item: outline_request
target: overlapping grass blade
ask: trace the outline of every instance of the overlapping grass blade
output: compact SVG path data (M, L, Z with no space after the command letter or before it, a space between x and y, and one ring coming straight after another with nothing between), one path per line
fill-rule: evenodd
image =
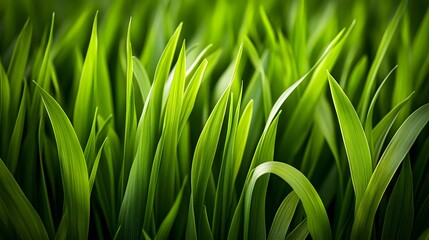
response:
M272 162L266 162L259 165L254 169L248 182L246 188L245 208L244 213L245 217L244 218L244 239L248 239L249 235L249 221L250 217L249 215L252 202L252 197L253 189L258 178L268 173L272 173L280 177L291 186L301 201L305 210L307 215L308 227L311 235L313 239L331 239L331 230L329 220L323 204L318 194L307 178L298 170L291 166L284 163L270 161Z
M11 173L7 168L2 160L0 158L0 190L1 194L0 202L0 206L7 215L10 221L20 238L25 239L48 239L47 233L41 219L28 200L13 177ZM1 230L6 232L6 229Z
M303 240L307 239L309 232L307 221L307 219L305 219L284 239L289 240L298 240L302 239Z
M270 231L268 235L268 240L283 239L285 238L296 209L299 199L295 192L292 191L290 194L288 194L281 204L277 211L272 223Z
M413 191L413 183L411 167L410 160L406 159L403 163L401 172L390 197L389 202L387 206L386 213L384 220L382 235L382 239L410 239L414 216Z
M356 196L356 209L360 203L372 174L372 162L370 149L366 138L365 133L358 116L347 96L332 76L327 72L332 96L338 119L349 164L351 178Z
M384 193L393 176L419 134L429 120L429 104L426 104L418 109L408 117L395 134L381 157L379 162L376 167L360 203L357 209L351 235L351 239L356 239L369 238L371 233L376 211Z
M57 145L64 193L64 200L65 212L69 212L66 219L67 228L67 236L73 238L88 238L90 210L90 193L88 177L88 173L84 156L77 136L68 118L57 102L43 89L37 85L52 125Z

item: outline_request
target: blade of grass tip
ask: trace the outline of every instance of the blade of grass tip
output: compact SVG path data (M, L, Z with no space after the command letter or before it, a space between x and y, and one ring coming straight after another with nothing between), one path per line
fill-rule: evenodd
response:
M27 61L31 44L32 34L32 24L29 18L25 24L17 39L15 47L13 51L11 61L8 68L7 73L10 82L11 100L11 111L10 118L12 122L14 121L20 104L21 95L23 80L25 72L27 65Z
M77 94L74 108L73 119L73 124L77 135L82 146L85 146L89 135L91 126L92 125L87 124L91 122L91 117L95 109L94 91L96 91L94 88L94 83L97 76L97 61L98 41L97 32L98 12L97 12L94 19L92 31L91 36L88 47L87 52L83 65Z
M13 130L9 145L8 154L8 159L7 163L12 175L15 173L18 162L19 154L21 148L22 142L21 143L24 130L25 117L27 110L27 106L28 90L26 82L24 82L24 88L22 96L21 102L18 113Z
M403 106L408 102L409 102L412 97L415 93L411 93L410 95L397 105L387 114L382 118L373 129L372 132L374 148L373 155L373 159L375 159L374 164L379 158L379 156L384 142L386 138L388 133L396 119Z
M413 176L410 162L409 157L402 163L402 169L389 200L384 218L384 221L381 239L410 239L413 225L414 214L413 197Z
M186 175L183 181L182 186L180 190L172 207L158 229L157 234L155 237L155 240L159 240L168 239L170 232L179 211L180 206L182 201L183 195L184 190L187 182L188 177Z
M385 84L389 78L390 75L396 70L397 66L397 64L387 75L378 88L373 97L370 104L365 121L365 128L364 126L366 136L371 153L374 153L373 134L372 136L373 124L373 113L376 101L377 101L379 95ZM374 167L376 163L376 159L372 159L373 165Z
M268 237L268 240L283 239L285 238L297 206L299 201L299 199L295 192L292 192L288 194L281 204L276 213L272 223Z
M309 232L307 221L307 219L304 219L291 233L287 235L285 239L288 240L303 240L307 239Z
M58 153L60 161L60 167L64 192L64 203L65 209L69 211L67 219L67 235L73 238L88 238L90 211L90 196L88 176L88 172L84 156L79 141L70 121L60 106L46 91L36 84L42 97L43 102L50 118L56 141L58 149Z
M338 84L328 71L327 72L332 97L337 114L337 116L341 132L348 159L351 177L356 197L356 209L357 209L366 189L372 173L372 163L370 149L364 131L357 114L351 102Z
M257 180L262 176L269 173L277 175L289 184L301 201L307 216L308 226L311 235L313 239L331 239L331 230L329 220L324 206L318 194L310 182L300 171L285 163L272 161L270 162L266 162L259 165L254 169L249 180L246 184L246 192L244 218L245 224L244 239L248 239L248 225L250 217L249 215L252 197L253 189Z
M95 91L95 96L96 106L98 106L100 115L105 118L114 113L111 81L109 71L109 67L107 61L106 53L104 52L103 48L99 48L97 59L97 76L95 80L94 87L97 91Z
M200 228L198 232L198 237L201 239L213 240L214 239L213 236L210 226L207 214L207 210L206 206L203 206L202 217L200 223Z
M37 213L30 203L9 171L2 160L0 158L0 190L2 194L0 201L0 207L6 212L9 219L15 229L17 234L23 239L48 239L48 236L42 221Z
M404 12L407 4L407 0L402 0L393 18L390 22L384 33L373 62L370 68L360 100L358 107L358 109L361 121L363 121L366 115L370 99L375 86L376 79L377 73L380 67L382 61L386 53L395 33L397 26L398 26Z
M143 100L145 102L148 96L151 87L151 83L149 77L145 68L142 64L139 59L133 56L132 58L133 62L133 68L134 76L136 80L138 86Z
M130 18L128 26L126 42L126 100L125 125L124 146L124 150L123 155L121 179L122 185L125 189L125 186L128 181L129 172L131 168L133 162L134 156L134 150L136 133L137 119L135 109L134 93L133 78L133 63L132 58L131 33L131 28L132 18Z
M262 5L259 8L259 10L262 22L266 33L269 45L270 48L274 48L277 46L277 42L275 37L275 33L271 24Z
M353 103L356 101L356 97L355 97L358 93L359 86L361 85L367 70L368 60L367 56L365 55L359 59L351 73L347 84L346 85L346 90L347 96L351 99Z
M371 177L362 200L357 209L351 235L351 239L366 239L370 237L376 211L384 193L399 166L423 128L429 120L429 103L419 108L408 117L395 134L384 152Z
M92 167L94 163L94 161L96 154L96 129L98 113L98 107L96 107L89 136L84 150L84 154L87 165L88 171L91 172Z

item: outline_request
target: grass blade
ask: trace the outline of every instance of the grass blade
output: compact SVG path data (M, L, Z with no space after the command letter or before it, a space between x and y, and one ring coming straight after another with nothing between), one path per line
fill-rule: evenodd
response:
M297 206L299 199L295 192L290 192L292 193L288 194L281 204L277 211L275 216L268 236L268 240L283 239L285 238Z
M350 101L339 85L331 75L327 71L330 88L340 127L343 140L347 155L353 185L356 197L356 206L358 206L363 196L372 173L372 163L370 149L362 126L360 122L359 118Z
M69 211L67 218L67 237L83 239L88 237L90 210L90 194L87 168L83 152L76 134L68 118L57 102L43 89L37 85L39 89L44 104L49 116L53 128L58 150L62 180L64 192L64 200L65 212Z
M258 178L268 173L272 173L280 177L291 186L301 201L307 215L308 227L311 235L313 239L331 239L331 229L327 214L323 204L318 194L307 178L298 170L287 164L279 162L266 162L257 166L254 170L246 188L245 213L245 224L244 239L248 239L249 216L251 200L254 186Z
M9 171L2 160L0 158L0 189L1 195L0 202L0 206L6 213L10 221L14 227L18 235L23 239L48 239L47 233L41 219L30 203Z

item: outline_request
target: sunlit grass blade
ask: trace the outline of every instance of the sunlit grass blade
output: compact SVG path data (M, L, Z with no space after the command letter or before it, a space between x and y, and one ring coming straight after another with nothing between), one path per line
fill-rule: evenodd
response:
M340 127L343 140L346 151L349 164L351 178L356 196L356 209L360 203L366 189L372 173L372 162L370 149L366 138L365 133L358 116L351 102L333 77L327 72L332 97L337 114L337 116Z
M134 57L132 58L133 62L133 72L138 86L140 90L140 93L142 96L143 101L145 102L148 96L151 87L151 83L148 75L146 70L138 58Z
M351 239L356 239L369 238L371 233L375 215L379 204L385 191L399 166L423 128L429 120L429 104L426 104L418 109L408 117L395 134L381 157L379 162L376 167L356 212L351 235Z
M0 190L1 194L0 201L0 206L5 212L20 238L25 239L48 239L47 233L41 219L30 203L9 171L2 160L0 158ZM6 232L6 229L1 230Z
M270 231L268 235L268 240L283 239L285 238L294 214L296 208L298 204L299 199L295 192L292 191L290 194L288 194L281 204L277 211L272 223Z
M411 167L410 160L408 159L403 162L403 163L401 172L390 197L389 202L387 206L386 213L384 220L382 235L382 239L410 239L414 216L413 195L413 183Z
M37 85L47 112L51 121L57 145L64 193L64 201L65 211L68 212L67 221L67 236L74 238L88 238L90 210L90 193L89 188L88 173L84 156L77 136L68 118L57 102L43 89Z
M91 37L88 47L87 53L83 65L80 79L79 83L79 87L76 98L73 117L73 124L80 142L82 146L85 146L90 132L91 126L89 123L91 122L91 117L95 109L95 104L94 91L96 91L94 88L94 83L97 76L97 55L98 47L97 26L98 12L94 19Z
M284 163L271 161L258 165L253 171L246 187L246 192L244 218L244 239L248 239L249 223L250 216L249 215L250 209L252 202L252 197L253 189L257 180L265 174L272 173L280 177L290 185L302 202L304 208L307 216L308 226L311 235L313 239L331 239L331 230L329 220L324 206L318 194L307 178L298 170L291 166Z
M374 59L371 65L360 100L358 107L360 118L363 121L366 115L369 103L370 103L371 97L375 87L376 82L376 78L378 71L386 53L391 42L397 27L398 26L404 12L407 4L407 0L402 0L400 5L397 10L394 16L387 27L384 33L376 54Z
M89 180L90 192L91 193L93 188L97 173L98 169L99 163L103 149L105 144L108 139L107 137L103 142L96 156L95 157L94 163L92 168L91 168Z

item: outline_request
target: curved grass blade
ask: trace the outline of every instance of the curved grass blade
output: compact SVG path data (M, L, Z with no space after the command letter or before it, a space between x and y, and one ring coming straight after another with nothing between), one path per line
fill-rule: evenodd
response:
M140 90L140 93L144 102L146 101L151 87L151 83L149 77L145 68L138 58L134 56L132 57L133 65L133 72L137 83Z
M0 206L5 212L20 238L25 239L48 239L48 236L42 221L40 217L32 206L7 168L2 160L0 158L0 190L1 194L0 201Z
M382 239L387 239L391 240L396 239L410 239L411 235L411 231L413 226L414 213L413 198L413 176L410 161L408 157L403 163L401 172L390 197L389 202L387 206L386 213L384 220L382 235Z
M67 116L56 101L42 88L36 84L42 97L43 102L50 118L56 141L58 149L58 153L60 161L60 167L64 192L64 204L65 208L69 213L66 220L67 228L67 237L83 239L88 237L90 210L90 194L87 168L83 152L76 134Z
M302 202L305 211L307 215L308 227L311 235L313 239L331 239L331 230L329 220L323 204L318 194L307 178L298 170L291 166L285 163L277 162L266 162L259 165L254 169L248 182L246 188L244 214L244 219L245 223L244 228L244 239L248 239L249 216L252 198L253 190L258 179L265 174L272 173L280 177L290 185Z
M295 192L292 191L290 194L288 194L281 204L277 211L275 216L268 236L268 240L285 239L288 230L296 209L299 199Z
M385 191L399 166L423 128L429 120L429 104L426 104L418 109L408 117L395 134L383 154L372 175L362 200L357 209L351 235L351 239L366 239L370 237L375 215L379 204Z
M363 196L372 173L372 165L370 149L363 129L358 116L352 104L335 79L327 72L329 84L341 131L342 136L348 159L351 177L356 197L356 209L359 204Z

